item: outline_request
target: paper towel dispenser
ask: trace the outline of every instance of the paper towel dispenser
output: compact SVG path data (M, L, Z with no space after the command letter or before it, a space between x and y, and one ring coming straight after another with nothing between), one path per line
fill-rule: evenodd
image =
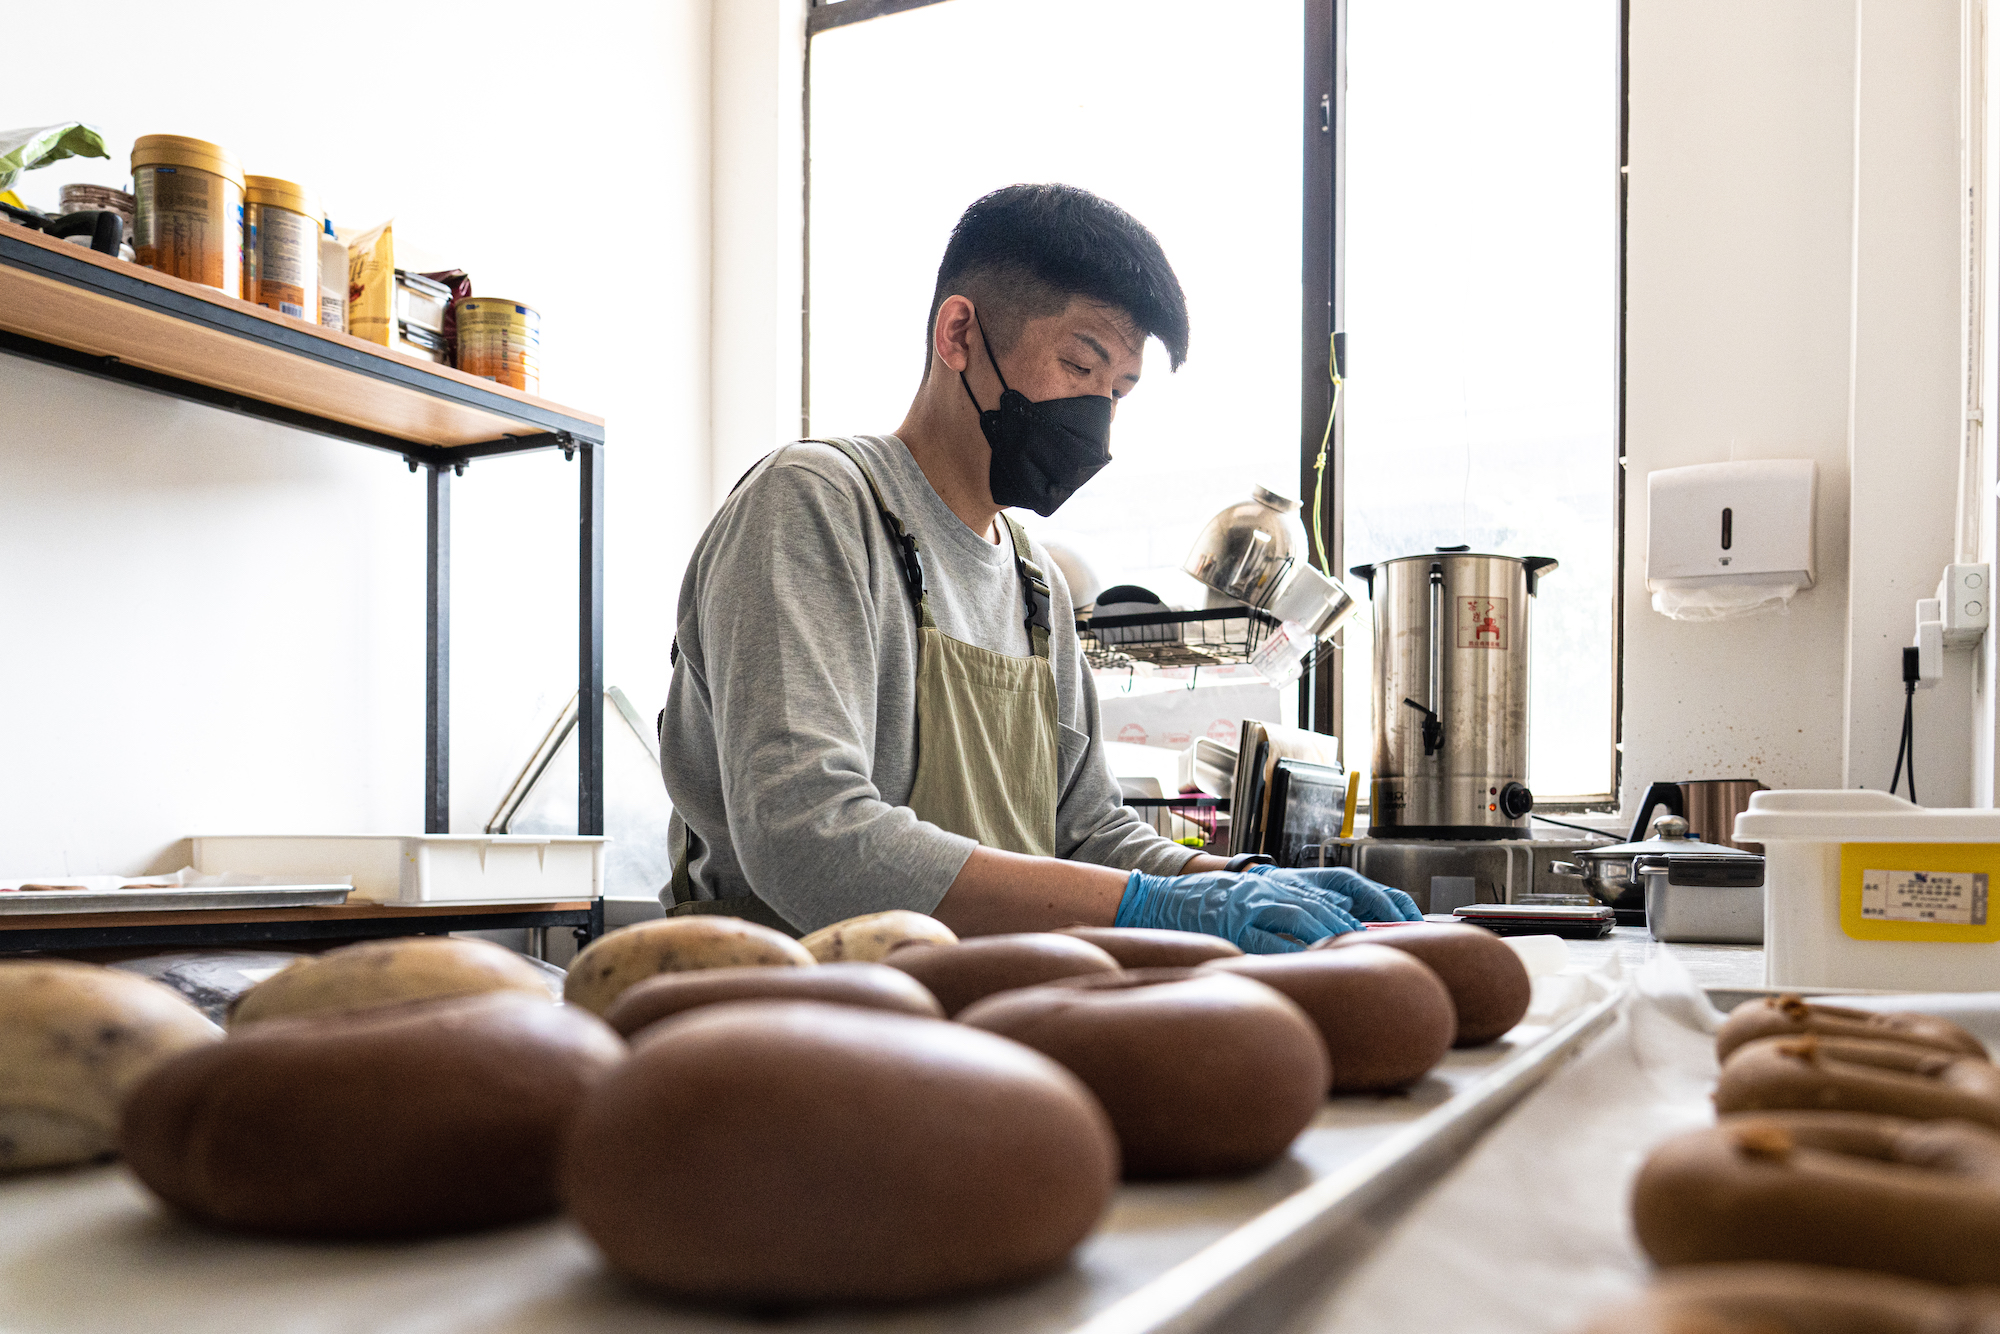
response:
M1665 469L1649 473L1646 583L1658 611L1678 619L1716 619L1783 605L1800 589L1815 583L1816 463L1811 460L1756 460Z

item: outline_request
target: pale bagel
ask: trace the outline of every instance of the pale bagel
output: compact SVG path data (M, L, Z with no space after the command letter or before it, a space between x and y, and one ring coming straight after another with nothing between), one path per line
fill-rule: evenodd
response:
M737 966L807 966L817 962L799 942L776 930L738 918L713 914L649 920L609 933L585 949L571 964L565 986L565 999L602 1016L625 989L646 978L662 973Z
M232 1030L274 1018L345 1013L410 1002L509 991L552 1001L543 973L524 957L492 942L445 937L410 937L362 942L300 959L246 991L232 1009L229 1021Z
M159 1064L182 1051L221 1039L221 1030L170 988L145 978L92 965L65 961L0 961L0 1173L75 1164L106 1156L115 1149L119 1108L126 1094Z
M844 919L807 935L798 942L819 962L878 962L892 950L904 944L915 943L948 945L959 943L957 935L937 919L910 910L896 909Z

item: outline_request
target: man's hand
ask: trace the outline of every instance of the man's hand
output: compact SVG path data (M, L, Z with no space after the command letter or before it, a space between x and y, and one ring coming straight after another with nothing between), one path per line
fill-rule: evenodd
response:
M1307 886L1328 896L1362 922L1420 922L1424 917L1408 893L1375 882L1348 868L1301 868L1283 869L1271 866L1252 867L1252 872Z
M1324 937L1362 929L1360 923L1329 895L1307 883L1247 872L1208 871L1165 878L1133 872L1113 923L1122 927L1152 927L1220 935L1252 953L1295 952Z

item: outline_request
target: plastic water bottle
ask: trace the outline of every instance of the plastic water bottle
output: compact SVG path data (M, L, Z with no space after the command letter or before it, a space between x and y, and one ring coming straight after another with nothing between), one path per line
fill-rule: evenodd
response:
M347 292L349 276L348 248L336 238L330 219L326 219L319 243L319 279L320 323L323 328L344 333L347 327Z

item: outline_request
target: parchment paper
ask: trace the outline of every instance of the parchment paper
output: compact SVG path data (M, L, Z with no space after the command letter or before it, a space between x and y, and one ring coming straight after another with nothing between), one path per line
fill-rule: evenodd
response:
M1615 1024L1492 1132L1470 1156L1392 1229L1381 1244L1295 1327L1313 1334L1373 1334L1380 1331L1453 1331L1457 1334L1562 1334L1580 1327L1591 1314L1647 1286L1651 1269L1630 1230L1628 1204L1631 1182L1652 1147L1674 1134L1713 1123L1711 1096L1717 1074L1712 1035L1722 1019L1676 960L1661 954L1643 966ZM1949 1017L2000 1048L2000 994L1825 997L1828 1002L1875 1010L1914 1010Z

